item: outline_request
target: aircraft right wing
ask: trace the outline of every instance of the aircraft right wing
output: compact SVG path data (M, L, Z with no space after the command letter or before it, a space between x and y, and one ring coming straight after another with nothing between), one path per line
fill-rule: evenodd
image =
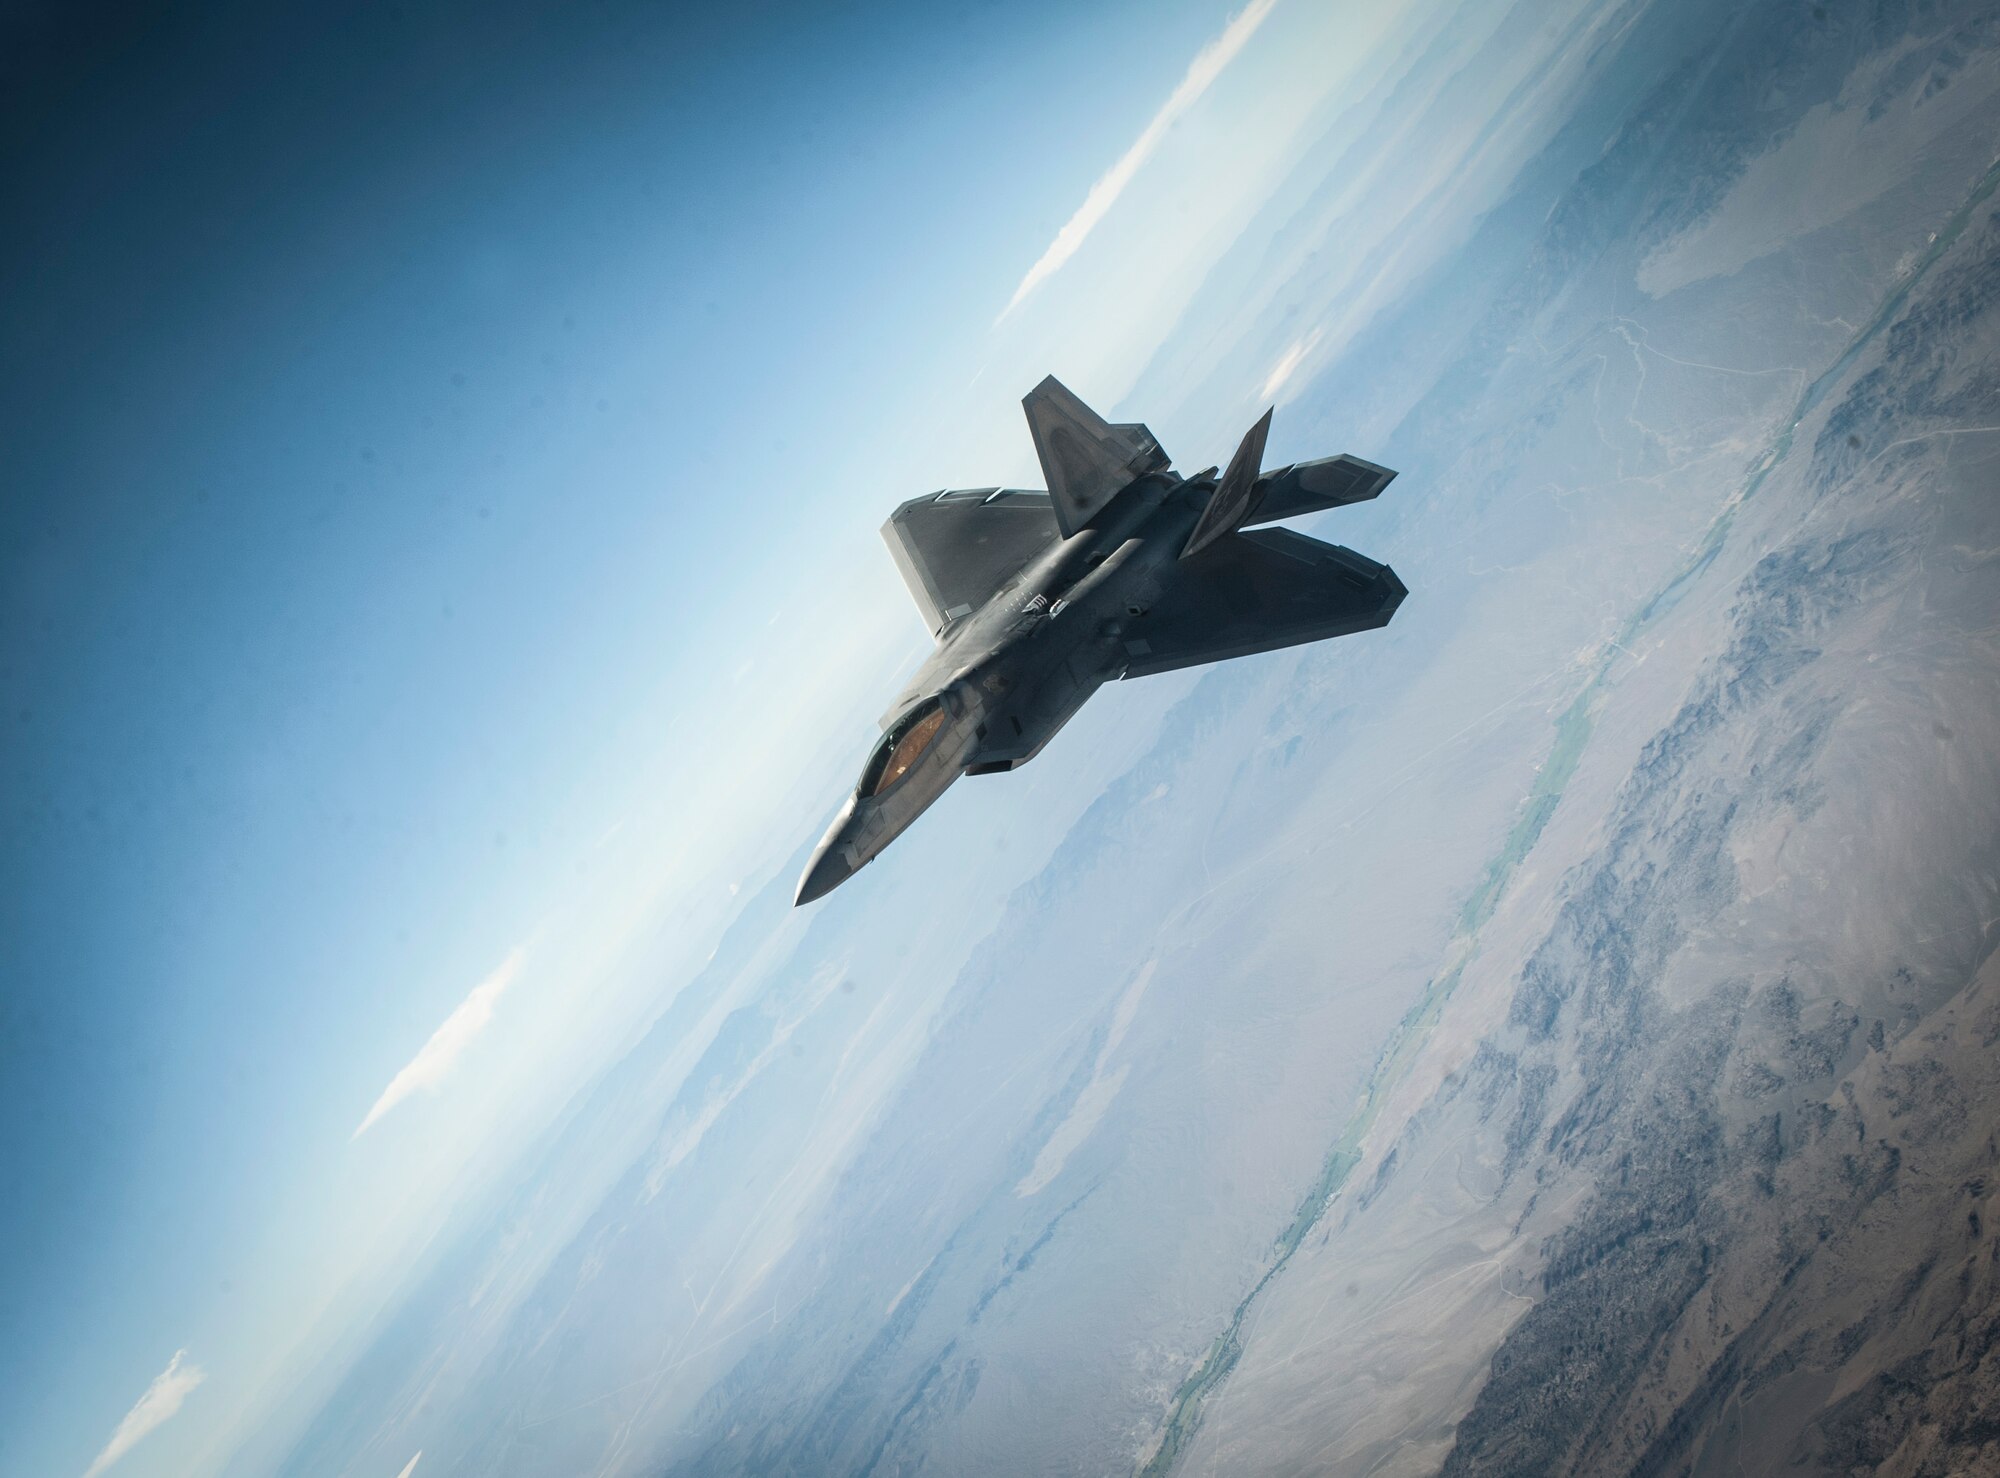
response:
M884 524L881 532L933 636L954 620L978 608L1041 551L1061 537L1048 494L1038 491L983 488L940 492L901 504Z
M1125 632L1128 679L1349 634L1386 625L1408 591L1393 570L1349 550L1284 529L1262 529L1222 537L1187 564L1147 614L1131 620Z

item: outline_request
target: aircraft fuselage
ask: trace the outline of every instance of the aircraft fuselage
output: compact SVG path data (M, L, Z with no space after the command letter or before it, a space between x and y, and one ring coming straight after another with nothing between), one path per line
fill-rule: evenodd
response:
M1376 495L1394 473L1350 457L1296 465L1260 479L1256 467L1269 417L1257 425L1219 482L1213 469L1186 480L1172 471L1145 427L1105 425L1051 379L1028 398L1029 417L1052 489L1046 494L996 488L943 493L901 505L884 530L920 605L932 620L937 647L884 715L882 736L858 783L811 858L796 895L800 904L819 897L871 861L962 775L1007 771L1032 759L1096 690L1111 679L1209 662L1384 624L1405 592L1391 571L1348 551L1283 530L1237 533L1245 524L1296 514Z

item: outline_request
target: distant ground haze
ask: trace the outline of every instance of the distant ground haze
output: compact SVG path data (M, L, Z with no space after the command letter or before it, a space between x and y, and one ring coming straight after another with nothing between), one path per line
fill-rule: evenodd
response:
M574 897L619 902L621 997L547 1111L530 1117L480 1055L516 1025L553 1035L599 1000L555 946L569 912L491 904L510 932L444 994L396 1014L315 1134L400 1165L441 1209L382 1232L386 1272L331 1293L314 1339L273 1316L298 1382L259 1406L240 1364L172 1337L88 1427L99 1446L169 1354L178 1414L120 1450L113 1473L163 1471L204 1406L243 1413L205 1438L207 1471L254 1475L1396 1475L1400 1478L2000 1472L2000 163L2000 17L1975 0L1413 0L1330 16L1279 3L1161 20L1179 48L1144 89L1066 63L1048 109L1115 92L1116 140L1039 151L1064 191L965 315L966 371L885 367L869 435L901 477L866 518L792 477L802 538L870 524L930 485L969 485L949 457L1031 455L1013 401L1051 371L1116 421L1145 420L1181 468L1218 462L1273 400L1269 464L1348 452L1399 470L1382 499L1301 525L1395 567L1410 595L1384 631L1106 688L1023 770L960 782L883 856L816 905L792 908L795 880L924 632L865 603L903 599L887 553L832 574L824 611L769 569L744 574L774 611L700 694L687 727L755 744L759 774L693 797L734 827L711 855L661 826L648 842L706 891L654 894L629 832L599 827ZM997 406L950 449L912 407ZM477 1085L505 1133L426 1119ZM838 379L846 344L784 348L757 351ZM787 426L757 475L796 465L809 429ZM788 707L790 663L819 659L822 689ZM555 846L479 834L482 857ZM719 459L688 475L720 498Z

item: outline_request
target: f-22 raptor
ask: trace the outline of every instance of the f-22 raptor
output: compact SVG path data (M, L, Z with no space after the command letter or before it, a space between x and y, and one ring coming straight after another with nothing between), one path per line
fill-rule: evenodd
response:
M1408 593L1391 568L1288 529L1254 527L1376 497L1396 473L1346 454L1261 472L1270 410L1249 430L1226 468L1182 478L1145 425L1108 424L1051 376L1022 401L1048 490L993 488L942 491L899 505L881 531L936 641L936 649L891 706L859 782L813 855L797 888L797 905L819 899L878 855L959 777L1011 770L1033 758L1102 684L1381 628Z

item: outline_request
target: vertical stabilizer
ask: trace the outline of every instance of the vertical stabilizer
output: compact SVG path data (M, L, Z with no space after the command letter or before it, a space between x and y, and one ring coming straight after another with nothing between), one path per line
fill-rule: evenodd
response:
M1069 537L1085 527L1115 496L1138 477L1167 466L1169 459L1144 425L1111 426L1050 375L1024 398L1023 405L1062 535Z
M1268 409L1244 437L1223 475L1221 482L1204 510L1181 553L1181 559L1190 558L1242 526L1255 511L1259 473L1273 412Z

